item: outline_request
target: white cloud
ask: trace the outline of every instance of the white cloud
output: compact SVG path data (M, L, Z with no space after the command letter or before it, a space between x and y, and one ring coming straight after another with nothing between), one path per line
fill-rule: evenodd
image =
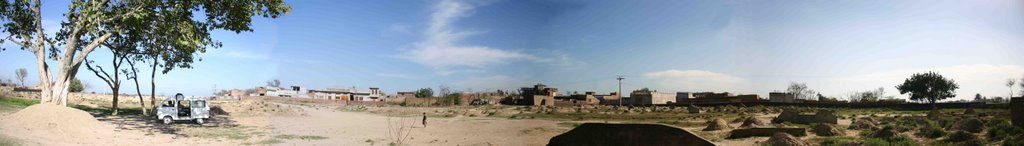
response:
M452 23L457 19L468 16L473 13L474 5L467 3L463 3L453 0L441 0L433 9L428 28L424 33L426 40L420 42L412 49L406 51L400 58L406 59L421 64L433 67L441 72L449 69L462 67L479 68L506 63L510 61L521 60L539 60L537 57L520 51L512 51L483 46L465 46L453 44L466 37L476 34L478 32L462 32L456 31L450 28Z
M915 73L922 73L930 71L934 71L948 79L954 80L961 87L956 91L958 96L956 99L973 99L974 94L979 93L985 96L1008 96L1010 89L1004 85L1006 80L1010 78L1021 79L1024 75L1024 67L1016 65L973 64L975 65L963 65L942 67L926 68L898 69L848 77L838 78L828 82L838 85L826 90L833 91L848 91L852 89L865 90L881 87L885 88L889 95L905 98L905 95L900 95L894 86L901 83Z
M736 92L738 87L742 85L745 79L725 74L701 70L672 70L668 70L648 73L643 76L653 81L658 86L655 88L667 89L666 92L677 91L709 91L722 92L720 91Z
M523 80L510 77L502 75L494 75L492 76L482 76L468 77L463 80L453 82L453 86L459 88L471 88L475 90L488 90L507 89L511 89L517 87L517 86L528 85L530 82Z

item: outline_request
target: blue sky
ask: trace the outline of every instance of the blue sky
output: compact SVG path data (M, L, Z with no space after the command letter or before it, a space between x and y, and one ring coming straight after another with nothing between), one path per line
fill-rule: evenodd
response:
M624 91L647 87L667 92L686 91L709 91L767 95L768 91L783 91L790 82L802 82L825 95L844 97L850 93L884 87L889 95L901 97L893 86L916 72L936 71L960 83L959 98L973 97L976 92L988 96L1007 96L1010 90L1002 84L1009 78L1024 77L1024 27L1024 3L1017 1L826 1L624 1L527 0L523 1L499 0L489 1L423 0L412 1L289 1L294 11L277 19L257 19L253 24L255 32L238 33L218 31L213 36L225 46L199 55L203 59L191 69L179 69L157 77L157 94L185 93L192 95L209 95L216 89L251 88L271 79L281 79L285 85L301 85L313 88L344 87L380 87L390 93L444 85L460 91L475 91L509 89L543 83L568 91L596 91L604 93L616 90L615 76L624 75ZM32 73L27 81L33 85L37 79L32 55L26 51L8 49L0 54L1 78L13 78L13 69L26 67ZM49 33L55 31L67 2L48 1L44 6L44 23ZM93 86L88 91L110 92L93 73L83 69L77 76ZM107 62L109 51L99 50L90 55L90 59ZM125 83L126 94L134 92L134 85ZM143 93L148 92L148 84L144 84Z

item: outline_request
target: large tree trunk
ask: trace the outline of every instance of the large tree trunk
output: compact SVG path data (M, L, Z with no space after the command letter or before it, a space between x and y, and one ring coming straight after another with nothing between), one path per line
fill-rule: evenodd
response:
M155 111L156 110L155 91L155 77L156 71L158 64L157 60L158 61L156 56L154 56L153 59L153 64L151 72L151 97L151 105L154 109L152 110Z
M112 96L112 115L117 115L118 113L118 108L119 96L120 92L119 91L120 85L120 81L116 81L117 80L119 79L119 67L120 66L116 65L114 67L114 78L111 80L115 80L114 84L116 85L112 87L113 98Z

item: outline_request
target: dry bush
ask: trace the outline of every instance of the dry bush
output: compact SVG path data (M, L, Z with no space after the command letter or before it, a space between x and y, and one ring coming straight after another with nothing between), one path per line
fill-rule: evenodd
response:
M393 145L402 145L409 137L411 133L416 122L415 118L409 118L395 117L391 115L388 115L387 120L387 130L386 136L391 140Z

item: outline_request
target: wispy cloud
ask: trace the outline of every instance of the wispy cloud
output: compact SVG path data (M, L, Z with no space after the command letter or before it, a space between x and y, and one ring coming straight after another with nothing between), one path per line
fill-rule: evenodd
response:
M647 73L643 76L652 80L657 86L656 88L673 90L678 91L724 91L735 92L737 87L740 86L744 79L737 77L725 74L701 70L669 70Z
M442 0L435 5L427 29L424 33L426 37L425 41L420 42L412 49L406 51L400 58L406 59L414 62L432 67L441 72L454 68L480 68L509 62L519 60L539 60L539 58L529 54L519 51L513 51L490 47L482 46L466 46L454 44L458 41L466 37L478 34L478 32L458 31L451 28L453 22L461 18L471 15L476 6L473 4L460 2L453 0Z
M472 88L478 90L487 90L508 89L518 87L516 86L528 85L529 81L518 79L511 77L503 75L494 75L492 76L480 76L468 77L465 79L459 81L453 82L452 86L459 88Z
M414 79L418 78L417 76L406 74L388 73L377 73L376 76L392 78L409 79Z

